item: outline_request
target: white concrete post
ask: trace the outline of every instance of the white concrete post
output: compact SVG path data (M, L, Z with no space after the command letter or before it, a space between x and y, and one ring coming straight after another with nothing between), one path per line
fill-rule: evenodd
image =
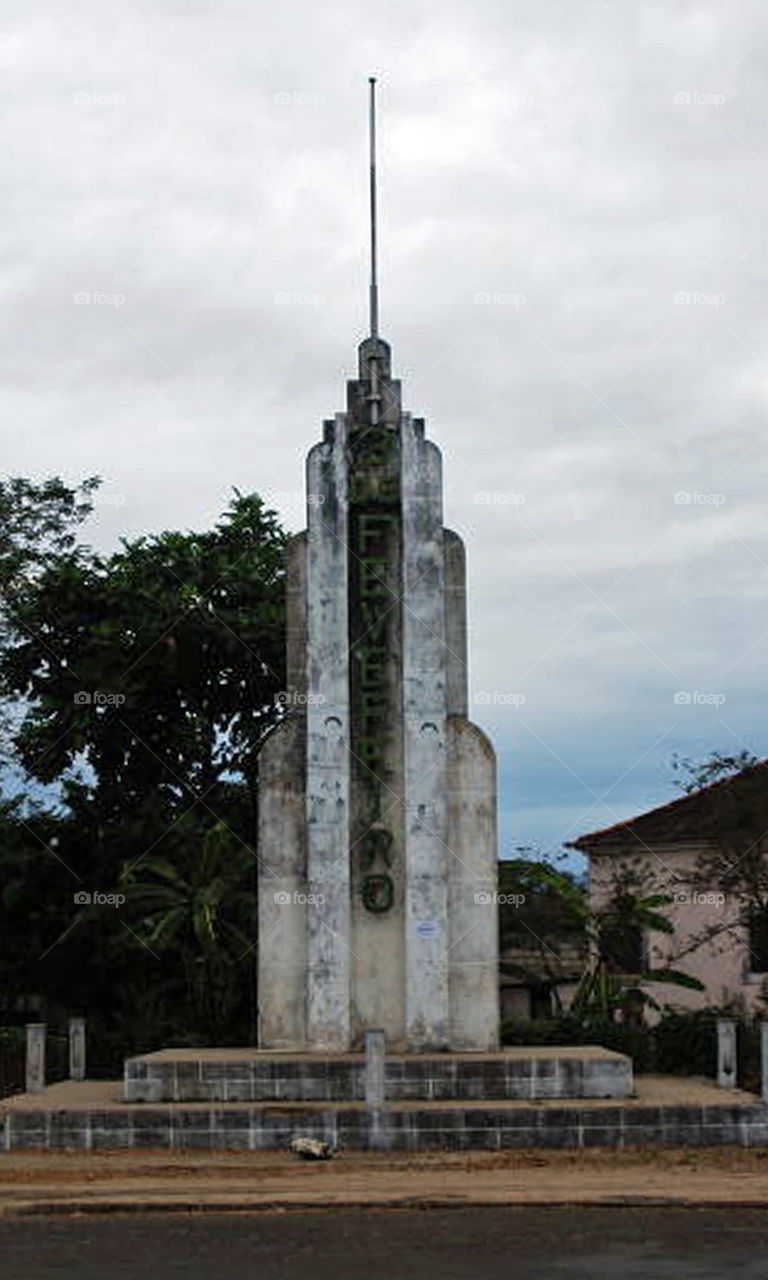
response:
M365 1096L369 1147L380 1147L384 1145L383 1124L383 1112L385 1100L385 1067L386 1039L385 1032L381 1030L365 1031Z
M27 1023L26 1028L26 1066L25 1087L27 1093L39 1093L44 1091L46 1086L46 1023Z
M346 415L336 414L333 443L316 446L307 460L308 519L307 566L307 660L306 861L307 892L315 895L316 906L304 906L308 970L306 989L307 1048L312 1052L345 1052L350 1048L351 916L350 871L350 751L347 487L347 458Z
M76 1081L84 1081L86 1076L86 1028L85 1019L80 1017L74 1017L69 1019L69 1079Z
M726 1018L717 1020L718 1063L717 1068L717 1078L719 1086L725 1088L735 1088L737 1079L737 1054L736 1025L735 1020Z
M764 1104L768 1105L768 1020L762 1020L760 1025L761 1037L761 1071L762 1093L762 1100Z

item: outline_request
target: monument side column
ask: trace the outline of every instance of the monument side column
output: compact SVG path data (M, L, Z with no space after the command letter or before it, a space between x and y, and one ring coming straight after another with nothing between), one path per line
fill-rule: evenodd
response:
M493 1051L499 1046L499 1000L497 880L496 765L494 749L483 731L463 717L448 718L448 823L450 851L448 855L449 931L450 1048L455 1051Z
M350 1044L350 991L349 752L350 713L349 709L347 571L346 415L337 414L334 422L326 424L324 442L310 451L307 466L308 524L307 605L307 880L306 926L308 959L306 1009L308 1050L318 1052L346 1051Z
M404 413L401 418L403 563L402 662L403 803L405 888L405 998L406 1048L413 1050L444 1049L448 1043L448 936L446 854L446 710L441 457L438 448L423 438L423 425Z
M446 699L447 715L468 716L468 654L467 631L466 556L463 540L453 531L443 528L445 600Z
M497 872L497 806L495 753L486 735L467 719L468 698L466 557L460 536L445 530L445 586L448 712L447 755L448 834L447 871L448 875L450 1046L453 1051L490 1051L499 1047L499 1024Z
M258 1042L261 1048L298 1052L306 1047L306 973L307 969L305 911L297 904L306 893L305 786L306 754L306 716L296 696L304 694L306 683L305 644L306 618L306 536L301 534L291 540L287 549L286 599L288 646L286 691L291 712L268 735L259 754L258 927Z

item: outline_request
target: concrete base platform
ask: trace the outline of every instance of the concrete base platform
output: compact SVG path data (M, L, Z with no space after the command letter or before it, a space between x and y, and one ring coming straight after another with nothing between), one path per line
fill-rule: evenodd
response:
M622 1101L584 1100L566 1105L554 1100L484 1103L403 1101L388 1105L377 1115L368 1115L364 1104L300 1103L197 1103L154 1105L122 1102L119 1082L51 1085L42 1095L20 1095L0 1103L0 1151L154 1149L188 1151L285 1149L295 1136L314 1136L343 1149L400 1151L609 1147L615 1149L640 1145L768 1146L768 1110L752 1095L733 1090L725 1091L710 1082L641 1076L636 1097Z
M626 1098L634 1091L631 1058L596 1046L569 1047L513 1048L497 1053L477 1054L387 1055L385 1070L385 1088L387 1101L502 1101L522 1099ZM168 1049L126 1060L124 1097L127 1102L202 1101L219 1102L312 1101L355 1102L365 1099L365 1062L362 1053L324 1056L253 1050L191 1050Z

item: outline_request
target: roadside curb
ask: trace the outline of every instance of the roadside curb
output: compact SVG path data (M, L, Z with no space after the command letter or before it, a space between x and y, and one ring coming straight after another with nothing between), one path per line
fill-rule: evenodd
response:
M496 1209L522 1210L537 1208L662 1208L734 1210L768 1208L768 1196L761 1199L714 1199L635 1194L613 1195L603 1197L519 1198L474 1198L470 1196L411 1196L380 1198L334 1200L292 1199L200 1199L159 1198L147 1201L108 1199L24 1201L0 1205L0 1219L43 1216L94 1216L174 1213L199 1214L244 1213L259 1214L328 1212L364 1212L401 1210Z

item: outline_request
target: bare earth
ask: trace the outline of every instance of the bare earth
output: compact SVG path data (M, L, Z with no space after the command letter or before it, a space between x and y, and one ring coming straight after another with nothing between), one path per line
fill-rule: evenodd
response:
M374 1153L342 1152L328 1162L306 1162L286 1152L173 1153L166 1151L62 1152L0 1152L0 1216L44 1212L228 1209L242 1211L405 1207L429 1205L449 1207L533 1205L768 1205L768 1149L744 1150L736 1147L565 1151L442 1153ZM710 1081L643 1076L636 1081L637 1095L621 1105L742 1104L757 1102L753 1095L719 1089ZM3 1110L121 1106L119 1082L65 1083L49 1087L42 1096L21 1095L2 1101ZM616 1106L613 1102L579 1100L578 1108ZM544 1109L563 1106L555 1100L535 1104ZM493 1106L530 1107L525 1101ZM243 1105L216 1103L217 1109Z
M530 1099L494 1100L491 1104L494 1110L505 1108L529 1109L533 1105L544 1110L558 1109L569 1106L594 1109L622 1106L733 1105L750 1105L760 1101L755 1095L736 1089L724 1090L706 1078L644 1075L636 1078L634 1096L618 1099L539 1099L532 1103ZM106 1109L145 1110L147 1103L123 1103L123 1083L119 1081L65 1081L48 1087L40 1094L18 1094L2 1100L0 1110L59 1110ZM151 1103L153 1111L167 1107L187 1110L234 1109L242 1110L245 1105L261 1105L288 1111L326 1110L330 1104L326 1102L273 1102L258 1104L218 1102ZM439 1109L465 1108L470 1104L460 1100L440 1100ZM394 1104L399 1109L423 1109L424 1101L401 1101ZM344 1107L363 1108L364 1102L349 1102Z
M72 1153L20 1153L0 1156L0 1216L45 1212L229 1209L259 1211L280 1209L366 1207L537 1205L768 1205L768 1150L723 1149L562 1152L511 1152L404 1155L343 1153L328 1162L304 1162L286 1153L209 1153L193 1157L157 1152Z

